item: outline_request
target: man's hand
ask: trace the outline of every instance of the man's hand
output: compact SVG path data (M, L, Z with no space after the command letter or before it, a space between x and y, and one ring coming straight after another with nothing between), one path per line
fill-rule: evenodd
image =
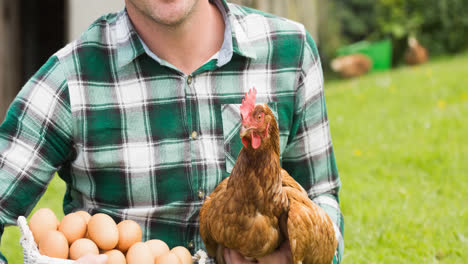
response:
M100 254L102 255L87 255L78 259L75 263L78 264L106 264L107 260L108 260L108 256L104 254Z
M258 263L263 264L291 264L292 262L292 254L290 248L289 241L285 241L280 247L280 248L269 255L263 257L259 259L258 258Z
M251 262L245 259L240 253L236 251L231 249L225 248L224 251L224 258L226 262L226 264L254 264L257 262Z
M289 241L285 241L280 247L279 249L266 256L263 257L254 262L249 261L243 257L240 253L234 250L228 249L226 248L224 251L224 257L227 264L253 264L257 263L264 264L292 264L292 256L290 248Z

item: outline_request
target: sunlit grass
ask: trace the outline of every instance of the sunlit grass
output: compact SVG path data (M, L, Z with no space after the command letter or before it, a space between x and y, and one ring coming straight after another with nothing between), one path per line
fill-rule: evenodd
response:
M331 130L339 171L343 185L341 195L342 210L345 216L345 263L466 263L468 256L468 210L465 201L468 196L468 79L468 53L457 57L439 59L426 65L415 67L403 67L389 72L379 73L348 81L335 81L326 84L326 93Z

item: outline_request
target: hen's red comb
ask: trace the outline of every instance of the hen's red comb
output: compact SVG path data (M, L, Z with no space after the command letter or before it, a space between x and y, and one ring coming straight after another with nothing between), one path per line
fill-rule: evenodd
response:
M249 94L245 93L245 97L242 101L242 104L240 108L240 111L243 119L247 118L253 109L254 109L255 105L256 96L257 92L254 86L252 90L251 88L248 93Z

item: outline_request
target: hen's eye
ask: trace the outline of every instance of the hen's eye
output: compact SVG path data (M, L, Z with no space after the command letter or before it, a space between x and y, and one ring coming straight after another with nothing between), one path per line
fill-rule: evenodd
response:
M257 117L257 119L259 122L262 118L262 115L260 113Z

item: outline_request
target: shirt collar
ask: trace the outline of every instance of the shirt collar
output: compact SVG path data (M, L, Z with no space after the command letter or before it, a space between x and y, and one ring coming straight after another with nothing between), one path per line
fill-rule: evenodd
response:
M110 22L110 34L112 39L112 43L115 43L116 47L116 58L118 69L126 65L145 52L144 48L141 43L139 39L138 35L131 22L125 9L118 14L116 19Z
M256 58L255 52L248 41L247 35L242 25L237 19L230 9L229 4L224 0L210 0L214 2L221 11L226 25L223 44L217 55L218 62L216 66L220 67L230 61L233 53L246 57L254 59ZM117 19L112 22L114 24L111 28L114 43L116 43L117 49L116 53L117 59L117 65L119 68L124 66L131 62L137 57L145 52L151 57L160 63L162 61L152 52L151 52L139 37L131 22L125 9L118 14Z
M255 59L256 55L254 50L250 43L245 29L231 9L229 4L224 0L212 0L215 2L222 4L222 8L223 6L225 11L225 16L223 15L226 25L229 24L231 30L230 34L232 41L232 48L233 52L245 57ZM218 8L220 6L218 3ZM225 36L226 38L226 31Z

